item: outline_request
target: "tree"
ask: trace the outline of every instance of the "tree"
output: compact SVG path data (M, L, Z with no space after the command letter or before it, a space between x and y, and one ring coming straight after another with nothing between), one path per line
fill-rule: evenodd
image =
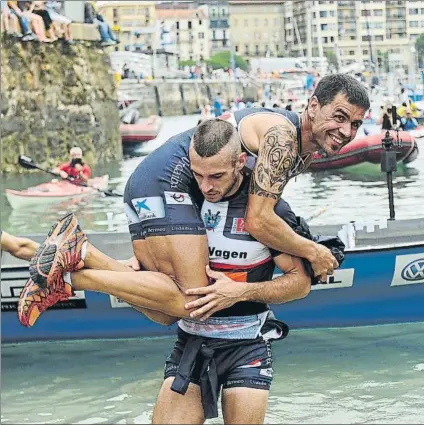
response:
M326 50L324 53L328 61L328 63L330 67L334 67L337 71L338 69L338 62L337 55L331 50Z
M418 57L419 65L422 68L424 68L424 33L421 33L419 37L417 38L416 43L416 48Z
M213 69L232 68L231 59L231 51L221 51L212 56L207 62ZM247 72L248 68L248 63L239 55L235 55L235 66Z

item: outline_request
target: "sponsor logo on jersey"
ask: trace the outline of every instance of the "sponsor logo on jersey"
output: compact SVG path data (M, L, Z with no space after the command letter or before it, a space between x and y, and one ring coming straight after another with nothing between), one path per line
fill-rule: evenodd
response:
M132 203L136 211L141 222L152 219L161 218L165 217L165 212L163 200L161 197L147 197L141 198L132 199Z
M233 221L231 230L231 234L242 235L249 235L249 234L245 229L245 219L243 218L233 218Z
M214 214L212 213L210 209L208 209L208 210L204 215L204 220L205 226L207 230L213 230L217 227L221 220L220 211L218 211Z
M191 197L187 194L189 193L175 192L170 192L166 191L164 192L165 196L165 200L166 204L171 205L192 205Z
M209 253L210 257L213 257L213 259L219 258L228 259L247 259L247 257L248 253L246 252L233 251L225 250L221 250L217 249L214 247L209 246Z
M419 254L401 255L396 257L395 269L394 274L392 280L391 286L398 286L416 284L424 283L424 253L417 253Z
M138 215L130 205L126 203L124 203L124 210L127 218L128 224L129 225L130 225L141 222Z

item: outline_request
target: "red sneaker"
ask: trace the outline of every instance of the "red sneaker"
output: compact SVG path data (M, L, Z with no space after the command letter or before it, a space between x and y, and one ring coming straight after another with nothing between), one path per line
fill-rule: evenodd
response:
M33 326L36 321L43 311L61 301L65 301L74 294L71 285L64 282L63 279L63 275L57 280L61 280L61 286L64 291L57 290L47 287L44 288L38 285L31 279L28 280L20 296L18 304L18 318L22 325L29 327Z
M71 213L60 219L51 229L45 241L39 248L30 262L30 277L21 294L18 305L18 316L21 323L25 326L32 326L43 311L60 301L66 300L73 295L72 286L64 281L62 273L80 270L84 265L82 258L82 250L87 238L79 226L77 218Z
M53 226L44 242L39 248L31 260L29 269L31 279L41 287L46 287L51 286L56 287L58 276L66 272L76 271L84 267L84 263L81 254L83 246L87 241L87 237L80 227L77 219L71 212L60 219Z

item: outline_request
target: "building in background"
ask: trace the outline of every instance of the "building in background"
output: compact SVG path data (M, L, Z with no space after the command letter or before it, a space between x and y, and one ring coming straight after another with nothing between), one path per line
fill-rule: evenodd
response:
M156 2L152 1L109 1L101 6L101 12L106 19L111 25L113 30L119 37L121 43L114 48L117 50L122 50L144 52L148 52L158 48L157 34L158 32L155 6Z
M331 55L335 53L340 66L345 66L356 63L363 63L366 69L373 69L372 64L379 70L384 71L398 67L408 68L415 59L415 40L424 30L424 3L420 1L315 1L297 0L284 3L284 24L286 48L290 55L297 56L319 56L320 48Z
M156 8L156 17L162 30L161 33L161 40L169 40L169 43L175 47L175 51L179 60L192 60L197 61L209 58L210 54L209 37L209 23L207 13L207 8L203 6L195 8L193 7L186 7L180 8L178 3L173 2L171 7L166 3L164 8L160 3Z
M270 0L266 1L258 0L229 0L229 7L231 34L231 42L236 53L245 57L263 57L268 56L275 57L284 53L284 1L278 0Z
M229 4L228 0L218 0L200 1L196 2L207 7L207 14L209 19L210 37L209 42L211 55L224 50L229 50L230 46L230 39Z

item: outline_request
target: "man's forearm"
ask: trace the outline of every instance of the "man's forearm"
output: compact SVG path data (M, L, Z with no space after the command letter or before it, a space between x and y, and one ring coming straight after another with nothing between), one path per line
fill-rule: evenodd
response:
M255 224L247 229L254 238L264 244L264 245L279 251L285 253L301 258L304 258L312 262L315 258L317 249L315 243L295 233L290 226L273 212L265 218L261 218L254 220Z
M240 301L249 301L276 304L286 303L307 296L310 290L310 279L305 275L295 271L284 274L276 278L271 281L255 283L242 283L243 287Z

